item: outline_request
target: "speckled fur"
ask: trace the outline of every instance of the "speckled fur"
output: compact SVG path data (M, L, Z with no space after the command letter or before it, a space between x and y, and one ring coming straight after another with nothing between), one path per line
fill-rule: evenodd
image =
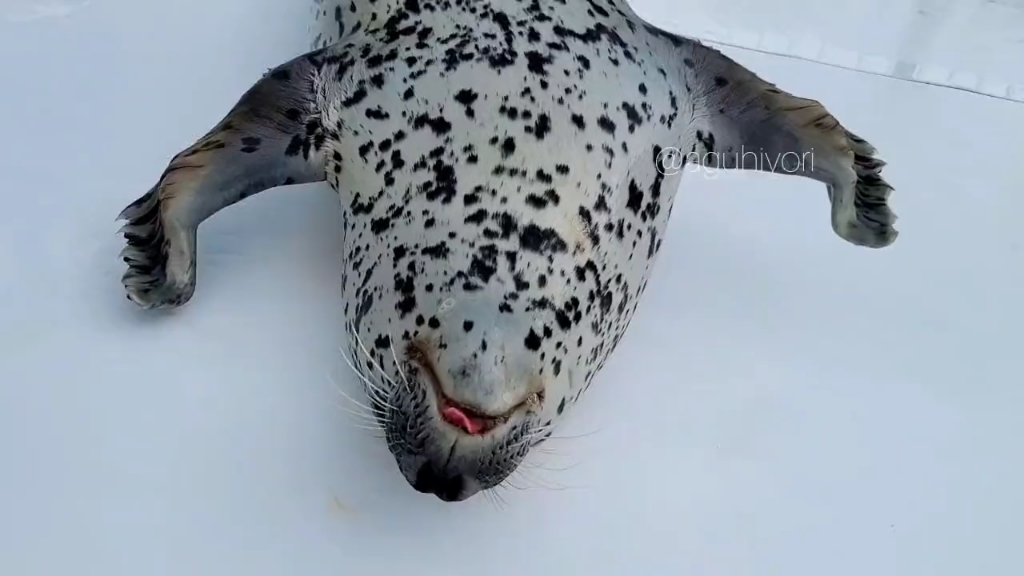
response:
M623 336L644 291L660 247L683 170L668 174L658 164L670 149L693 153L706 164L727 168L764 169L704 153L760 148L771 154L814 152L814 164L788 170L827 184L835 233L853 244L883 248L897 237L886 201L890 188L878 175L882 165L867 142L843 128L819 103L786 93L712 49L658 29L641 20L622 0L316 0L315 50L275 68L246 93L225 119L194 145L176 155L155 187L126 209L125 287L130 299L146 308L183 305L195 287L196 230L201 222L224 207L274 186L327 180L345 205L343 296L347 318L348 349L363 374L378 381L367 389L399 468L414 488L456 501L501 483L581 396ZM439 417L441 397L495 418L492 430L476 437L463 433Z

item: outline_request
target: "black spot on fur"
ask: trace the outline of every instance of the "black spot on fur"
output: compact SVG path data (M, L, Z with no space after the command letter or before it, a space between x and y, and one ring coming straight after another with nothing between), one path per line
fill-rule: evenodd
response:
M531 328L528 334L524 340L524 345L528 350L535 351L539 350L542 344L542 340L540 336Z

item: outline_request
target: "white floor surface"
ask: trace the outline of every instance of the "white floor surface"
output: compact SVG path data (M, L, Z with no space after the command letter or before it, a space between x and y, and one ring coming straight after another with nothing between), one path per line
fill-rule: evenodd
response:
M169 314L143 313L123 298L117 212L151 186L172 155L207 130L266 69L305 49L308 6L301 3L187 0L156 2L91 2L66 17L0 23L0 457L0 574L7 576L304 576L374 574L805 576L1009 576L1023 574L1024 384L1021 215L1024 211L1024 105L750 52L726 50L739 61L787 90L820 100L850 128L875 144L886 161L901 237L889 250L873 251L845 244L830 231L825 188L811 181L763 174L690 174L683 184L657 271L621 347L556 438L496 506L481 496L455 506L414 492L401 477L382 442L355 426L333 385L358 390L341 357L340 206L325 185L269 191L214 217L200 231L199 287L189 306Z

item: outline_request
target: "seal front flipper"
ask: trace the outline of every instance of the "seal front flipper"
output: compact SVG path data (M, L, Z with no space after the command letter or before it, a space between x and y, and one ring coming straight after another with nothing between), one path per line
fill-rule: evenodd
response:
M154 187L122 211L118 218L128 221L122 229L127 245L121 254L128 267L122 279L128 298L145 309L181 306L193 296L196 279L196 242L198 226L216 212L260 192L277 186L321 181L325 179L324 163L319 150L324 137L318 122L314 92L314 82L319 63L315 52L295 59L272 70L247 91L222 121L194 144L174 156Z
M893 225L896 219L888 204L888 197L893 188L879 175L885 162L875 157L875 147L847 129L818 102L792 95L767 82L723 54L692 40L679 43L684 85L694 99L693 148L691 158L708 167L755 170L804 176L826 184L831 206L831 224L835 233L852 244L874 248L886 247L894 242L898 234Z

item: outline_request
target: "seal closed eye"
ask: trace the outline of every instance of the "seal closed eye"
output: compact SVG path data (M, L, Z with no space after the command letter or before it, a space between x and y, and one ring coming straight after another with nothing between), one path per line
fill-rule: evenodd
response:
M406 0L317 0L315 50L280 65L256 82L215 127L173 158L153 188L125 209L124 287L130 300L145 308L181 306L190 300L196 287L196 247L199 224L222 209L272 187L326 181L338 192L344 215L342 292L348 357L355 358L374 411L399 470L415 489L455 502L502 483L582 395L623 336L644 291L663 239L685 165L790 173L824 183L832 230L846 242L873 248L889 246L897 235L887 200L891 188L879 175L884 165L868 142L843 127L820 103L790 94L712 49L644 23L622 0L568 0L556 3L499 0L438 4Z

